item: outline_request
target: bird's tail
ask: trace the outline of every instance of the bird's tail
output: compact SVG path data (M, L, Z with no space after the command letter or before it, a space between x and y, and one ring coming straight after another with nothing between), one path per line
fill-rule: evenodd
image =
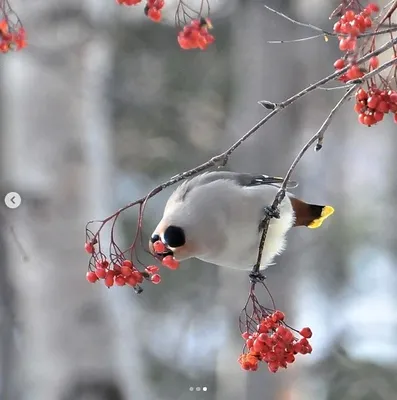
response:
M291 197L290 200L295 213L295 222L294 226L305 226L309 228L313 229L317 228L321 226L324 220L334 213L334 208L330 206L319 205L311 204L306 203L298 199Z

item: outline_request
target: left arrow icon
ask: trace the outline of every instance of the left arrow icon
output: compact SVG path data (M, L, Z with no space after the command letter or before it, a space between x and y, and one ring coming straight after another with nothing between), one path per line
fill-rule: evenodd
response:
M10 192L8 193L7 193L4 199L5 204L8 208L13 209L18 208L20 205L22 201L21 196L16 192Z

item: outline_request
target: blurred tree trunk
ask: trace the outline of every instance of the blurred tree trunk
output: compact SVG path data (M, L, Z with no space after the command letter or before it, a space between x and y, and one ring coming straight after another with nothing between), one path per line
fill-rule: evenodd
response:
M94 166L89 184L90 188L91 203L97 207L91 209L92 214L90 218L102 218L113 213L118 207L114 194L117 180L115 178L117 158L115 154L112 122L111 101L114 89L112 85L114 70L113 62L115 55L115 33L116 19L114 15L115 6L107 0L85 0L85 10L94 28L94 33L85 50L85 74L83 78L85 84L84 99L84 119L86 135L85 152L90 164ZM131 334L139 324L142 314L134 292L131 288L126 287L109 290L103 286L102 290L109 319L109 323L113 330L112 336L114 349L112 357L119 381L122 385L126 398L148 398L153 396L149 393L149 389L145 383L143 361L141 355L141 345L139 341L131 340ZM114 235L122 240L121 224L117 224ZM105 229L102 238L108 243L110 239L109 231ZM126 244L120 247L127 248L130 244Z
M7 213L30 257L29 263L22 263L17 249L10 244L9 270L16 293L17 318L21 328L21 348L15 373L18 383L17 392L10 398L31 400L56 399L75 400L85 398L118 400L122 398L115 376L113 361L114 357L114 334L111 330L111 320L104 305L103 290L98 286L88 286L84 278L88 258L83 251L85 221L94 217L94 211L107 208L112 188L106 187L107 178L92 191L91 181L99 183L97 168L102 172L110 169L109 160L101 151L96 158L87 156L90 150L110 148L109 137L104 127L93 139L93 130L87 127L83 97L93 98L88 92L94 89L86 79L86 42L90 41L89 21L82 11L80 1L63 2L47 1L23 5L21 16L27 24L31 45L29 49L4 61L3 83L4 91L4 128L6 133L2 149L4 160L4 174L13 190L18 191L23 199L21 207ZM90 114L90 119L104 117Z
M0 399L11 399L15 384L12 372L14 367L16 354L15 331L15 326L14 322L15 314L14 310L15 306L14 294L10 280L10 274L7 267L7 253L6 240L7 230L7 220L3 212L0 215L1 226L0 233L0 274L1 278L0 283L0 357ZM0 176L0 183L2 180L2 176ZM2 191L1 195L7 193ZM3 185L0 186L3 190Z

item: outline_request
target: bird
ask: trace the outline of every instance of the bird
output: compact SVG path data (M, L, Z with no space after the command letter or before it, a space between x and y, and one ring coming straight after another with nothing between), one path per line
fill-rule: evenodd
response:
M282 184L284 178L265 175L224 171L211 171L197 175L179 185L166 202L163 215L149 239L149 250L153 256L160 260L167 256L171 256L178 261L194 258L219 266L242 270L249 270L256 264L263 227L263 221L267 215L275 217L270 219L260 265L260 270L265 270L286 247L286 233L293 227L319 228L324 220L334 213L334 207L308 203L294 196L288 191L279 205L276 215L270 215L272 204ZM160 240L164 245L165 250L160 253L156 252L154 244ZM296 187L297 183L290 180L287 185L288 190Z

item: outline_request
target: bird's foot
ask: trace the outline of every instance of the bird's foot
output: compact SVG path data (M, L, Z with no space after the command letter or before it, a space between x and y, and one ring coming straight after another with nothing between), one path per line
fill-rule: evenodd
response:
M264 208L264 211L265 217L272 218L280 219L280 211L276 208L271 207L273 206L268 206Z
M261 283L266 279L266 276L264 275L259 271L251 271L249 275L250 281L250 282L254 284Z

